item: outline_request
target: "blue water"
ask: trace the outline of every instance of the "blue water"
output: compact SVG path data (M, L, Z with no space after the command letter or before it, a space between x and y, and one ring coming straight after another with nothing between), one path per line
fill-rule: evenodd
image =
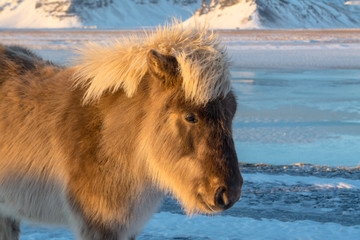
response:
M341 166L355 167L360 165L360 70L345 70L333 69L304 71L296 70L256 70L232 69L233 85L238 101L238 109L234 123L234 137L240 162L253 163L280 164L309 163L318 165Z

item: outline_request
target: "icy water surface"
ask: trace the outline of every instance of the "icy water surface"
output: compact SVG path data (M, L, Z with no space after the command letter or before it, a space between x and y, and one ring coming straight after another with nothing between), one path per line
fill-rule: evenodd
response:
M239 159L239 162L277 164L308 163L323 165L356 167L360 165L360 70L336 70L332 69L304 71L300 70L249 70L233 69L233 86L238 99L238 110L234 122L234 136Z

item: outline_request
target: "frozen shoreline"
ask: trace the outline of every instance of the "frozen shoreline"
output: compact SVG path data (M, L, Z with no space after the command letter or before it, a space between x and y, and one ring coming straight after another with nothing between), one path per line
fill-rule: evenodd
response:
M137 237L138 240L167 240L174 239L209 240L234 240L238 239L245 240L262 240L266 239L289 240L314 239L330 239L355 240L360 233L360 225L356 226L345 226L334 223L320 223L308 220L301 221L287 222L269 219L240 218L229 216L217 216L213 217L199 216L190 218L184 215L162 212L154 215L145 228L142 234ZM74 239L73 234L67 230L62 229L40 228L26 226L22 230L24 234L19 240L36 240L40 239L55 240L70 240Z
M360 69L360 29L338 29L318 30L315 29L311 30L255 30L233 31L218 31L228 49L234 67L250 69L335 69ZM55 63L64 64L70 64L69 58L74 55L71 51L80 45L90 40L98 42L108 42L121 38L125 36L143 34L143 31L135 30L87 30L38 30L34 31L24 30L12 30L0 31L0 43L10 45L22 45L34 50L40 54L45 58L51 57ZM57 56L53 56L56 51Z

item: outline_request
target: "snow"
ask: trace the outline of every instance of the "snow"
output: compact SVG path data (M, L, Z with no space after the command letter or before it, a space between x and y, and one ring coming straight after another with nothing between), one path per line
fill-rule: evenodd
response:
M197 25L208 25L212 28L219 29L237 29L239 28L256 29L260 27L260 24L256 12L256 6L255 2L251 1L240 1L239 3L233 6L224 8L218 5L211 11L206 14L201 14L203 15L196 14L184 23L187 26Z
M183 6L179 4L175 4L171 1L160 0L157 4L137 4L132 1L115 1L109 8L100 8L83 13L83 15L86 20L86 25L95 26L102 28L107 27L115 27L126 28L137 27L156 26L162 24L166 21L170 21L174 17L181 19L186 19L191 16L194 11L199 7L199 3Z
M80 19L76 17L63 19L59 19L55 17L50 16L46 13L40 9L35 9L35 1L29 0L22 1L8 1L10 4L3 9L0 13L0 28L26 28L30 27L35 28L64 28L81 27ZM3 0L2 2L7 2Z
M186 24L190 26L197 25L206 25L216 29L242 29L285 28L289 29L294 28L358 28L360 25L360 9L357 5L359 1L349 1L344 4L344 0L288 0L284 1L278 0L241 0L230 6L212 5L207 12L201 15L199 11L190 18L186 20Z
M286 222L272 219L257 219L245 217L241 218L229 216L215 216L211 217L203 216L188 217L180 214L176 214L165 212L155 214L144 229L143 233L136 239L141 240L178 239L201 239L228 240L233 239L252 240L275 239L280 240L331 239L354 240L360 233L360 226L346 226L334 223L321 223L307 220L303 221ZM65 230L41 229L35 228L31 229L27 228L23 228L24 234L19 240L36 240L40 239L55 240L69 240L73 239L72 234Z
M110 28L140 28L158 25L170 20L174 17L186 20L185 25L191 26L195 24L206 25L216 29L253 29L276 28L360 28L360 12L359 1L325 0L241 0L230 6L223 6L222 3L209 7L207 13L200 14L200 0L184 5L182 1L159 0L155 3L144 0L142 4L137 1L119 0L100 6L88 6L85 1L65 0L57 0L53 1L45 0L24 0L18 1L0 0L0 28L90 28L94 29L99 28L103 29Z
M360 37L359 30L316 30L266 31L219 31L231 55L233 64L231 69L233 86L238 102L238 110L234 120L233 131L239 162L252 163L240 165L244 180L241 200L227 211L211 216L185 216L179 205L172 198L166 198L160 210L153 216L137 239L245 239L275 239L284 240L307 239L337 239L352 240L360 237L360 98ZM67 59L73 57L72 49L90 40L101 42L140 32L132 30L120 31L79 30L65 31L3 31L0 35L0 43L26 45L46 59L50 59L59 64L71 65ZM74 239L74 235L68 230L63 228L51 228L23 223L21 240L31 240L40 239L57 240ZM263 162L270 165L258 165ZM318 166L301 164L310 163Z
M349 189L360 190L360 180L354 180L342 178L322 178L310 176L295 176L289 177L289 175L271 175L258 173L254 174L243 174L242 175L245 180L244 184L247 184L247 182L250 182L259 184L263 184L276 182L278 184L282 186L300 185L302 186L307 185L316 187L316 189L331 189L329 188L338 189Z
M360 233L360 226L355 226L347 227L339 224L329 223L320 223L312 221L306 221L284 222L276 220L266 219L240 218L229 216L217 216L213 217L199 216L188 218L181 215L162 212L154 215L144 230L144 234L137 239L215 239L220 239L225 240L230 239L255 240L272 239L287 240L304 239L331 239L354 240Z
M68 5L59 11L57 8L47 12L43 7L36 8L36 1L30 0L14 1L6 0L2 0L1 5L8 3L0 13L0 28L96 28L133 28L135 27L140 28L148 26L156 26L172 19L174 17L181 19L186 19L190 17L200 5L200 3L191 4L184 6L180 4L175 4L171 1L161 0L154 4L150 3L142 4L138 4L134 1L123 0L121 1L117 0L105 7L89 8L83 6L79 6L79 13L73 14L67 14L67 8L69 8L71 1L68 1ZM74 0L72 5L82 4L79 0L76 4Z

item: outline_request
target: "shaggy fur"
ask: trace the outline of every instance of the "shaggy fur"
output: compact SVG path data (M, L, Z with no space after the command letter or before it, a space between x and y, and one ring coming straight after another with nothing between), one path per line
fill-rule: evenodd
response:
M19 221L24 220L45 224L65 225L71 228L78 239L96 240L134 239L146 222L156 210L164 193L171 193L178 198L187 212L211 213L224 210L232 206L240 198L242 182L233 141L231 127L236 108L235 97L229 89L227 58L214 35L206 35L205 31L183 30L176 26L162 29L143 42L139 39L109 47L91 46L83 55L83 59L77 67L65 69L44 61L23 47L0 47L0 237L7 240L17 239L19 234Z
M220 43L219 39L213 32L209 33L206 28L194 29L183 29L181 25L176 23L172 26L166 26L149 35L145 39L139 36L133 37L107 45L103 45L92 43L79 50L80 57L78 59L79 63L76 73L77 84L83 85L87 87L87 91L85 97L85 102L96 100L100 98L104 92L108 91L115 92L121 87L130 98L136 91L136 90L147 71L148 67L146 59L149 50L154 49L162 54L174 56L179 64L179 70L183 79L182 86L185 93L185 98L197 104L204 104L219 97L223 97L227 95L231 88L229 70L229 61L224 48Z

